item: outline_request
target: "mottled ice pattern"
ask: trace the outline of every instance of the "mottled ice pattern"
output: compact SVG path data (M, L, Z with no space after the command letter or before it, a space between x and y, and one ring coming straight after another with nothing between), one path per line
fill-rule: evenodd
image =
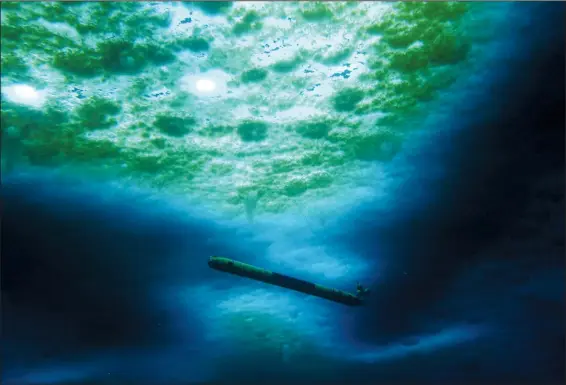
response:
M563 101L554 70L563 73L561 5L516 3L308 2L166 2L18 3L2 1L2 175L4 206L2 295L5 362L2 375L4 384L183 384L218 380L237 383L327 383L464 382L512 382L520 379L554 381L563 366L563 298L564 271L557 267L564 250L563 164L556 121L547 124ZM219 255L352 293L358 280L373 289L367 306L353 308L211 270L206 264L209 255Z

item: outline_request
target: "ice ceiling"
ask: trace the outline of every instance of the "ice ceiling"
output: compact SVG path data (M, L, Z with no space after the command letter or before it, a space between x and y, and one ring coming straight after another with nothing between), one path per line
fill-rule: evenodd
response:
M112 178L195 198L233 217L282 212L303 200L330 197L352 182L363 183L365 172L392 160L402 149L407 137L419 128L419 117L463 72L472 71L482 53L481 43L489 39L495 21L482 4L459 3L299 2L129 3L120 2L78 3L47 2L27 4L2 1L2 99L3 167L5 172L26 165L73 170L92 177Z
M140 187L191 199L231 218L252 220L260 215L288 213L307 202L334 200L328 211L339 212L336 201L360 199L348 189L370 185L374 192L389 181L383 171L411 149L410 140L421 131L442 129L427 119L462 102L462 93L452 92L461 80L475 77L475 85L485 82L486 58L496 54L493 45L505 28L507 3L391 2L255 2L173 3L159 2L27 3L1 2L2 175L30 168L68 172L90 180L109 180ZM231 341L235 353L225 361L248 354L255 373L259 351L267 362L290 356L310 367L312 351L336 354L335 358L366 362L380 361L474 339L482 329L453 327L432 335L415 335L421 342L401 342L383 347L355 346L348 335L354 315L336 317L337 310L315 300L270 288L251 286L211 275L204 262L201 270L174 265L175 271L194 274L194 282L183 276L183 284L163 289L171 307L192 314L205 325L199 332L202 344L223 352L214 345ZM369 281L380 261L364 260L360 244L353 248L331 243L325 237L332 228L321 219L324 234L314 234L276 222L276 226L257 226L261 231L251 234L229 230L204 239L191 239L189 254L184 248L180 260L192 262L218 251L224 240L251 248L267 239L270 246L258 253L258 266L350 291L355 280ZM195 323L186 322L175 337L184 345L192 336ZM472 89L463 101L474 103ZM392 174L406 171L392 166ZM168 210L158 218L174 216ZM57 207L69 204L54 199ZM149 203L139 209L149 211Z

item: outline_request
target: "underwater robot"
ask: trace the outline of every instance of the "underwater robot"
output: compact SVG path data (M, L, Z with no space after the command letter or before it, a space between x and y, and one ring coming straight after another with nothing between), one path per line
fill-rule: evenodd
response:
M247 278L307 294L345 305L352 306L358 306L363 304L362 297L370 292L369 291L358 284L357 289L357 296L344 291L330 288L306 281L274 272L251 265L226 258L215 256L210 256L208 263L209 267L219 271L225 272Z

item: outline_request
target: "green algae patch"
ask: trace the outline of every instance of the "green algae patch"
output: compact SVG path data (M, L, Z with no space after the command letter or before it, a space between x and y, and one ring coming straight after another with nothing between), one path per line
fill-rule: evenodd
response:
M29 69L26 64L24 60L20 57L14 54L5 53L7 54L2 53L1 58L0 67L0 71L3 75L7 75L8 72L11 75L24 74L28 73Z
M409 20L388 14L380 21L365 28L369 35L380 35L381 37L380 43L384 43L393 48L405 48L416 42L421 41L430 36L439 25L431 21L427 24L423 23L416 23L410 19Z
M394 92L391 92L389 96L380 100L378 100L379 110L387 113L405 118L409 117L412 112L414 112L418 104L418 100L415 98L408 95L395 94Z
M303 9L299 12L304 20L311 22L329 21L333 18L333 14L328 5L330 3L320 2L304 2Z
M136 155L130 157L125 163L130 171L143 173L154 174L164 169L164 156L144 155Z
M364 161L388 161L392 160L401 148L402 143L402 139L399 135L387 130L377 130L379 131L354 136L344 143L345 151L350 154L356 159Z
M155 8L142 8L142 3L132 2L112 2L111 12L106 27L112 29L118 27L117 35L122 36L126 39L134 41L138 36L153 36L158 29L165 28L169 26L171 22L171 16L169 12L157 12ZM99 23L100 19L93 16L91 20Z
M323 57L319 57L321 56L316 57L316 60L326 65L337 65L348 59L351 55L353 51L353 50L349 48L344 49L336 52L330 55Z
M53 107L47 107L44 111L2 101L1 118L2 135L9 130L24 139L31 138L48 139L59 132L58 127L64 125L68 120L67 114Z
M243 83L257 83L263 81L267 77L268 73L265 69L260 68L256 68L244 72L241 76L241 79Z
M281 190L282 194L288 197L296 197L301 195L310 190L325 188L330 186L334 179L326 172L316 172L309 175L298 177L292 177L284 182Z
M10 83L27 83L40 88L42 70L58 69L62 75L48 79L54 90L66 90L65 77L77 87L86 89L117 88L126 113L123 120L133 130L91 134L90 130L107 129L116 123L120 112L97 112L91 99L69 99L69 105L80 103L69 115L33 109L23 110L2 106L2 130L16 130L25 156L34 164L55 165L99 160L102 167L112 167L118 175L177 191L191 190L190 180L198 175L198 181L215 180L214 186L205 186L211 198L225 202L236 187L229 185L232 174L266 193L257 203L257 210L277 212L295 206L299 196L313 198L326 192L310 191L328 186L355 166L368 167L361 162L387 162L401 150L403 134L415 127L424 105L461 76L475 37L463 34L473 30L460 21L470 6L465 3L394 3L377 10L371 21L365 4L302 3L292 6L263 4L257 8L216 2L186 3L187 8L196 11L188 28L194 34L170 35L164 29L171 23L170 12L152 3L85 3L68 5L64 2L2 5L2 60L0 70ZM202 71L217 67L231 75L226 97L206 99L186 92L153 102L144 98L151 90L163 87L175 91L182 63L176 63L168 73L156 67L174 62L180 50L200 58L189 67ZM339 32L342 18L347 25L360 18L359 30L350 30L353 39L331 46L319 41L294 56L280 57L264 52L259 46L269 44L269 50L296 44L281 42L282 30L293 40L297 32L313 32L307 46L321 34L324 40ZM283 127L262 120L263 110L259 104L266 102L271 115L277 114L283 104L290 108L303 100L310 107L329 111L323 118L300 117ZM251 120L232 122L220 116L206 116L235 108L239 102L248 104ZM352 72L351 80L327 79L317 71L321 64L328 66L346 65ZM297 88L297 99L264 100L273 80L279 82L273 90ZM282 25L268 25L262 32L262 18L268 15L279 17ZM307 99L304 90L319 81L323 84ZM219 17L206 18L208 25L197 25L200 12ZM189 149L192 141L181 139L193 133L200 150ZM233 90L246 85L255 91L238 100L243 89ZM285 132L293 140L280 146L276 143ZM235 155L238 163L250 166L249 174L230 161ZM369 55L366 66L355 59L360 53ZM234 148L222 148L239 139L245 144ZM334 94L326 94L328 82L337 87ZM189 112L201 103L207 104L204 110ZM374 120L376 125L370 129L366 123ZM41 20L47 21L67 25L49 25ZM302 72L305 62L313 65ZM347 122L364 122L357 127Z
M237 128L237 132L242 141L247 142L257 142L265 140L267 137L268 130L268 126L266 123L259 121L252 121L250 120L239 124Z
M156 13L154 9L143 9L141 4L128 2L114 3L104 3L85 2L79 4L55 2L36 3L24 4L17 10L2 8L7 11L3 16L1 33L3 49L20 49L41 53L41 59L50 62L53 67L68 73L84 77L91 77L99 75L104 71L129 73L141 70L144 66L146 61L158 64L170 62L174 57L166 47L151 43L133 43L141 34L154 35L156 28L167 27L170 17L168 13ZM95 46L84 44L84 38L93 37L98 34L105 34L104 39ZM67 25L65 29L49 27L40 21ZM75 29L78 35L68 35ZM111 38L107 36L121 36L121 39Z
M136 77L136 78L132 80L129 90L131 94L135 97L136 97L146 92L146 91L151 84L151 80L147 77L142 76L140 77Z
M285 173L295 170L299 165L295 159L274 159L272 163L271 164L271 171L276 174Z
M328 187L332 184L333 180L332 176L326 172L319 172L311 175L309 181L309 188L314 189L324 188Z
M464 16L469 9L469 4L465 2L404 2L398 5L400 11L406 14L411 14L414 16L420 16L431 19L446 21L456 20Z
M76 15L73 11L73 5L81 5L81 2L50 2L44 4L41 10L41 14L42 18L50 22L54 23L63 22L73 25L77 23L77 19Z
M304 138L313 139L321 139L327 137L328 133L332 128L334 122L326 120L320 121L310 121L304 122L300 124L296 127L296 132Z
M233 133L235 128L231 126L221 125L208 125L198 131L197 134L201 136L215 138L222 137Z
M406 98L415 100L421 102L432 100L438 90L442 88L443 83L441 81L437 84L429 79L434 75L429 74L425 77L418 76L417 74L411 74L404 77L397 83L391 86L389 91L394 95L404 95Z
M205 13L205 14L214 15L222 14L227 12L233 7L233 2L221 1L201 1L197 2L188 3L195 6Z
M271 66L271 68L274 72L281 73L289 73L295 70L298 66L304 62L304 60L301 56L297 55L296 57L290 60L283 60L276 63Z
M340 112L349 112L354 110L359 102L362 101L365 95L363 91L359 89L353 88L348 88L342 90L335 94L332 100L333 106L335 111Z
M109 99L98 97L91 97L76 109L76 116L80 125L88 130L106 129L118 123L114 117L121 112L121 108L119 104Z
M193 36L188 38L180 39L175 42L175 47L178 49L187 49L193 52L204 52L210 50L210 45L208 41L201 37L197 37Z
M397 71L404 72L413 72L427 67L431 56L427 48L421 46L416 47L411 47L405 50L394 52L391 57L390 62L390 68Z
M2 27L0 31L0 35L2 42L3 48L7 46L11 48L11 47L15 45L10 42L15 41L17 42L20 37L20 35L24 30L16 24L12 24L17 21L12 22L12 20L9 21L3 22ZM8 19L8 17L5 18Z
M208 170L213 174L219 176L223 176L230 175L234 170L234 166L230 164L226 163L214 163L210 165Z
M428 2L398 2L393 5L392 10L384 15L379 21L363 29L367 34L380 35L380 42L373 45L374 57L368 61L373 73L365 74L363 78L374 80L377 84L368 94L368 101L359 104L355 109L355 114L360 115L375 112L388 113L387 119L380 120L380 125L384 124L390 127L416 114L421 103L433 100L441 89L444 89L454 82L459 65L467 60L471 47L470 40L459 25L461 19L470 8L467 3Z
M151 142L156 148L160 149L164 149L166 146L167 142L165 138L155 138L151 140Z
M114 143L108 140L88 140L81 137L77 137L74 142L72 147L66 149L65 157L74 161L83 162L90 162L100 160L118 159L122 153L122 149Z
M100 42L97 46L97 54L99 55L101 64L104 69L110 72L135 73L140 71L146 64L147 59L146 55L147 51L144 46L127 40L110 40Z
M237 36L261 30L263 26L261 22L261 18L257 12L252 10L246 13L242 19L242 20L235 24L232 30L233 34Z
M2 46L3 50L10 49L24 48L28 51L47 52L51 53L58 49L69 46L76 46L76 43L71 39L63 35L60 35L50 30L42 24L30 22L31 20L23 18L10 12L3 20L0 34L2 41Z
M95 56L93 52L86 50L72 48L61 51L55 54L52 63L53 67L66 72L85 77L90 77L98 75L102 73L103 67L99 56Z
M58 124L42 124L40 128L30 131L23 141L24 148L23 153L31 164L45 166L55 166L72 162L83 163L91 163L100 160L117 160L121 155L122 150L117 145L110 141L106 140L90 140L83 137L84 128L78 124L68 123L60 123Z
M0 4L0 9L3 10L15 10L19 9L20 5L20 2L18 1L2 1Z
M133 17L130 19L126 19L126 22L129 23L132 29L136 28L140 24L147 27L145 31L150 31L152 26L162 28L166 28L170 26L172 19L170 12L156 13L152 10L148 10L144 15L143 12L133 15L138 17Z
M409 2L400 2L395 4L396 12L385 15L383 19L365 29L367 33L382 36L381 42L395 49L405 49L416 43L422 46L419 55L428 55L428 61L421 57L417 59L414 52L409 54L410 59L401 57L401 60L420 63L429 62L439 65L456 63L465 59L469 50L470 45L463 32L454 27L454 23L464 16L468 9L468 4L462 3L434 2L419 3ZM397 61L395 66L406 67ZM415 65L409 63L409 69Z
M157 65L162 65L170 63L174 61L176 57L173 51L167 47L157 44L148 44L145 48L147 59L151 62Z
M139 72L149 63L161 65L173 61L175 57L171 49L155 44L131 43L133 42L123 39L115 39L113 40L105 40L98 43L95 48L86 48L82 49L72 48L63 50L55 54L52 63L54 67L66 72L81 76L88 77L96 76L105 72L112 73L117 73L134 74Z
M299 178L295 178L287 182L283 187L282 192L285 196L292 197L300 196L308 190L308 185L305 179Z
M192 180L196 174L202 170L205 162L201 158L201 154L194 151L166 152L162 152L158 154L149 154L142 150L131 150L123 156L124 172L128 173L132 172L136 174L147 175L151 175L155 177L150 180L150 184L155 187L165 187L170 184L175 184Z
M300 160L300 164L304 166L314 167L322 165L325 163L325 155L321 152L315 151L314 151L303 154Z
M173 137L182 137L190 133L193 129L196 123L195 119L191 117L181 117L170 115L161 114L156 116L154 123L154 127L158 129L162 133L168 136Z
M450 30L448 30L435 38L430 45L430 59L432 63L440 65L455 64L465 60L471 48L471 44L462 36L457 36L455 32Z

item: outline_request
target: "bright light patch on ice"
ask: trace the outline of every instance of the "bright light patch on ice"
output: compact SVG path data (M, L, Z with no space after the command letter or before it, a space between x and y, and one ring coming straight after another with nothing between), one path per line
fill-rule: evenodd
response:
M7 99L15 103L27 105L35 107L40 107L44 104L45 99L41 92L38 91L34 88L28 85L20 84L16 84L18 85L7 86L1 91L6 95Z
M198 79L196 83L196 88L198 91L205 92L211 92L215 90L216 88L216 83L213 81L209 79Z
M214 70L204 73L185 75L181 80L180 88L185 91L200 97L216 97L228 94L227 93L227 84L231 77L223 71L217 70Z

